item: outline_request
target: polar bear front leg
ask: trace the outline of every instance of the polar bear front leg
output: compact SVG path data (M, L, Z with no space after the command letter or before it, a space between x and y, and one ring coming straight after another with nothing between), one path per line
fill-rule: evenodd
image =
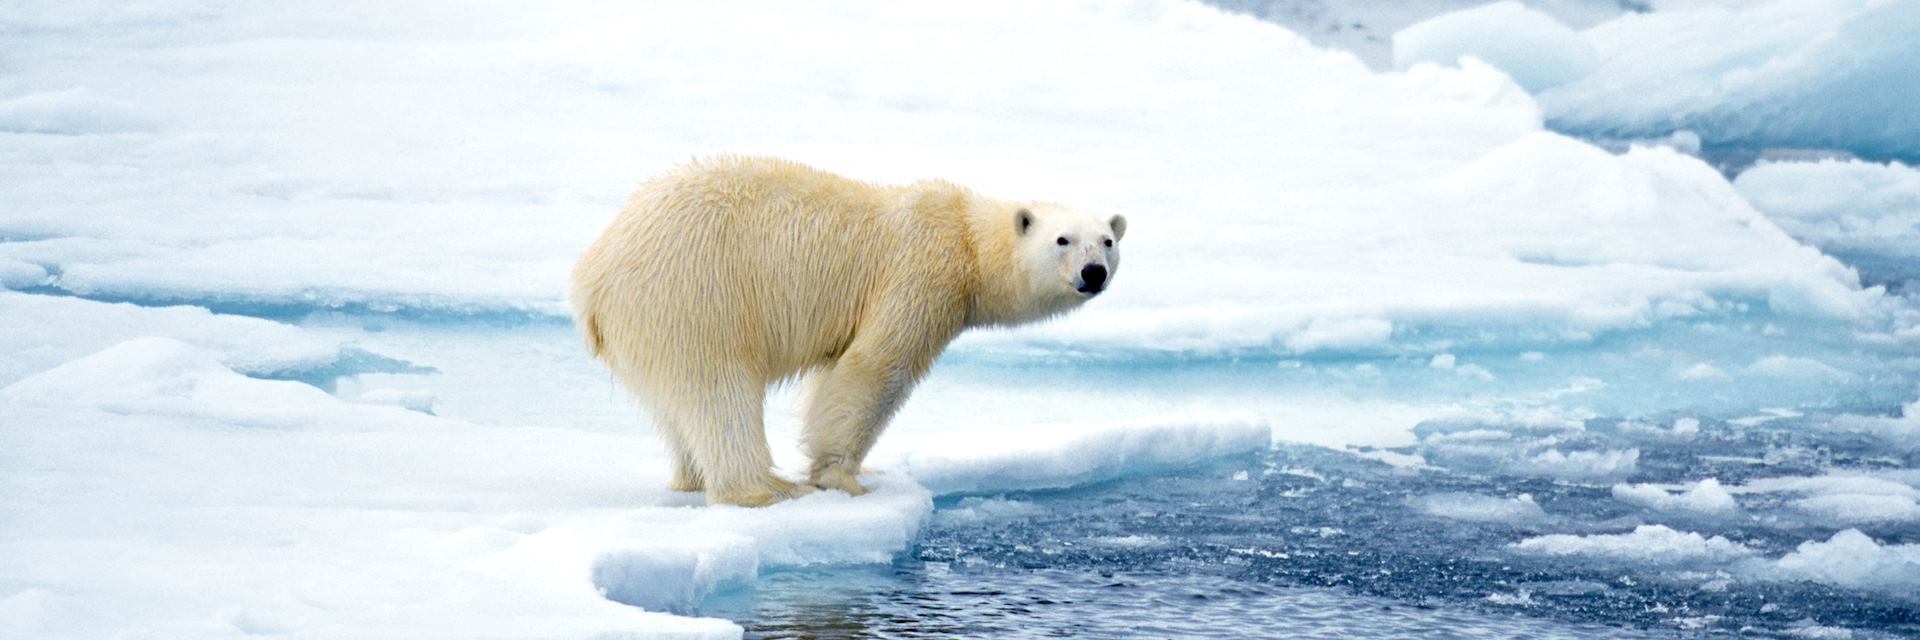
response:
M838 489L857 496L870 491L857 481L864 459L925 369L919 358L910 356L902 363L900 357L870 347L866 349L850 348L833 367L819 374L822 378L809 401L805 432L805 444L811 459L809 478L812 485L824 489Z

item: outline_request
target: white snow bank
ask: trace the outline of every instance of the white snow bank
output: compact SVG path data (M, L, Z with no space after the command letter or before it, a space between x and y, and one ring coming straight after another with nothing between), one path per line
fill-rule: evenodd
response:
M520 539L482 562L504 571L575 581L590 577L591 585L612 600L650 610L691 614L707 595L729 584L750 585L760 569L827 564L884 564L906 549L932 510L931 495L909 479L881 477L867 479L874 492L856 499L840 492L822 492L758 510L727 506L704 507L644 508L571 520Z
M767 567L887 562L908 546L931 511L933 494L914 479L923 471L940 486L982 491L1069 485L1267 447L1265 426L1235 423L1057 428L974 425L965 433L913 432L885 440L899 463L863 480L876 490L860 498L825 491L765 509L701 506L701 496L666 491L667 455L644 428L608 433L567 428L488 426L393 407L345 402L304 384L246 377L220 362L216 352L163 337L132 339L0 388L0 464L17 490L0 495L0 628L30 630L34 637L108 637L122 634L222 638L271 633L292 638L576 637L636 633L650 637L737 637L741 630L727 621L685 617L712 591L750 582Z
M48 273L39 265L20 260L8 258L0 258L0 289L17 289L35 286L46 283L48 279Z
M1881 164L1855 160L1808 162L1765 162L1743 171L1733 184L1754 206L1795 237L1848 261L1867 275L1894 282L1920 280L1920 170L1898 163Z
M1395 49L1392 36L1407 27L1450 11L1458 11L1485 4L1486 0L1426 0L1419 2L1317 2L1306 4L1257 0L1206 0L1208 4L1257 16L1282 25L1321 46L1353 53L1376 69L1393 69ZM1531 10L1544 12L1555 20L1577 28L1588 26L1615 17L1632 8L1615 0L1525 0L1524 5Z
M0 495L0 597L9 598L0 627L33 629L35 637L109 637L124 634L214 638L270 633L293 637L579 637L621 630L732 638L739 629L723 621L682 619L617 604L600 596L584 572L569 579L535 580L495 568L489 559L515 541L587 512L672 504L677 495L637 489L647 470L630 466L661 455L637 439L549 429L485 428L401 409L345 403L300 383L249 378L219 364L214 353L162 337L127 341L0 389L0 462L15 490Z
M1393 34L1393 67L1403 70L1422 62L1454 64L1463 56L1473 56L1504 71L1524 88L1533 93L1577 79L1589 73L1598 63L1597 53L1578 33L1548 14L1528 8L1517 1L1507 0L1438 16L1407 27Z
M222 364L214 353L171 338L149 337L130 340L0 388L0 401L17 406L33 405L95 409L115 414L133 414L213 421L228 425L281 429L312 428L318 416L353 416L333 423L340 426L406 427L424 422L424 416L392 407L342 404L340 400L315 387L291 381L262 381L245 376Z
M1616 484L1611 490L1615 499L1660 511L1676 511L1715 515L1733 514L1739 511L1739 505L1730 493L1714 478L1707 478L1671 493L1661 485L1643 484L1638 485Z
M110 133L139 131L150 126L139 117L131 106L95 97L92 91L82 87L70 89L29 94L0 101L0 133L61 134Z
M1414 506L1431 515L1449 519L1473 522L1527 522L1545 519L1547 515L1529 494L1523 494L1510 498L1459 493L1446 493L1426 496L1410 501Z
M130 304L111 304L66 297L35 295L0 290L0 322L6 326L0 338L0 386L128 339L143 336L165 336L209 350L220 363L246 373L270 373L319 367L335 362L340 356L340 345L288 325L247 317L217 314L195 307L143 307Z
M1629 13L1581 33L1598 54L1599 64L1583 77L1537 94L1550 122L1560 130L1617 138L1659 137L1681 129L1696 132L1704 143L1758 149L1773 147L1843 149L1864 155L1920 158L1920 113L1911 108L1920 80L1911 71L1911 61L1920 56L1920 44L1911 35L1920 29L1920 4L1868 0L1773 0L1764 2L1675 7L1648 13Z
M1542 131L1539 107L1503 74L1481 63L1377 75L1349 55L1316 49L1282 28L1185 2L1145 3L1125 10L1078 4L869 4L823 11L784 3L718 6L395 7L378 24L340 19L330 7L279 5L182 18L160 8L149 21L78 15L12 43L11 88L25 96L85 90L72 122L109 103L147 126L135 135L104 126L60 135L15 134L0 149L0 238L0 259L59 267L50 286L98 296L276 305L563 315L566 269L639 181L701 152L774 153L877 182L943 177L1001 197L1050 199L1131 216L1125 267L1109 295L1043 328L968 336L958 348L1133 350L1185 353L1392 351L1439 326L1494 343L1519 335L1560 342L1768 301L1777 312L1852 319L1874 317L1877 301L1843 268L1759 220L1716 173L1692 159L1648 151L1620 157Z
M1558 556L1580 556L1620 562L1661 566L1716 564L1753 556L1755 552L1746 546L1719 536L1704 537L1697 533L1677 531L1662 525L1642 525L1630 533L1585 535L1553 534L1528 538L1508 547L1523 554Z
M1267 423L1253 419L1203 420L1189 423L1142 423L1115 425L1038 425L1021 428L1018 440L987 438L978 433L959 432L891 438L901 444L889 447L886 440L874 455L882 468L900 468L937 494L1069 487L1180 466L1236 454L1265 450L1273 439ZM896 451L899 446L912 447L909 451Z

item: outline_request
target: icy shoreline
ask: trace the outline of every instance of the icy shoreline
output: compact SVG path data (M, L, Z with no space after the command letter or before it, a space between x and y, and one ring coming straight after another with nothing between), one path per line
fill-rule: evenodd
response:
M1917 447L1920 314L1911 295L1916 172L1898 164L1765 162L1730 181L1690 152L1739 137L1745 106L1824 100L1822 37L1844 37L1870 80L1896 70L1914 3L1779 0L1748 11L1696 6L1623 16L1608 2L1575 31L1506 10L1429 25L1401 70L1383 72L1273 25L1188 2L918 5L874 2L813 11L778 2L711 5L257 5L31 3L0 18L10 45L0 87L0 553L0 635L232 637L737 636L735 623L674 615L768 570L888 562L923 534L937 496L970 496L973 517L1000 492L1120 485L1214 459L1300 442L1389 464L1386 475L1439 469L1545 486L1662 519L1539 533L1514 548L1585 559L1654 541L1714 572L1755 559L1753 540L1688 535L1763 507L1805 550L1768 552L1766 569L1840 586L1911 585L1911 571L1822 574L1804 565L1833 554L1907 558L1917 485L1906 457ZM1061 321L1020 331L974 333L957 342L876 449L875 495L820 494L762 511L702 507L698 496L665 492L667 464L644 416L580 349L561 302L568 266L637 182L697 153L772 153L880 183L942 177L996 196L1049 199L1130 217L1125 266L1110 293ZM1471 486L1390 503L1467 528L1556 521L1547 495ZM1699 42L1672 61L1734 101L1643 91L1656 107L1595 99L1656 80L1663 48ZM1873 444L1838 462L1790 430L1734 454L1712 452L1747 426L1802 421L1824 438ZM1306 468L1278 470L1263 504L1284 510L1316 489L1354 489ZM1550 58L1457 57L1490 26L1559 53ZM1755 141L1853 138L1867 117L1744 132ZM1647 474L1673 461L1650 443L1699 443L1714 473ZM780 466L802 468L782 390L769 416ZM1753 42L1722 38L1716 16L1742 26L1810 12ZM1552 128L1666 141L1615 153ZM1810 91L1754 71L1777 57ZM1794 530L1812 520L1843 522L1860 535ZM1113 534L1119 548L1153 548L1153 538ZM1692 138L1663 129L1683 106ZM1904 153L1898 134L1860 147ZM1300 570L1257 552L1243 561Z
M618 436L555 428L485 426L388 406L348 402L302 383L247 378L220 363L218 354L167 338L138 338L0 387L0 406L10 418L0 436L10 483L33 490L10 497L0 568L14 583L42 585L11 593L0 607L7 626L57 636L83 637L119 629L205 637L265 630L310 635L345 629L360 637L403 637L516 627L555 637L620 629L735 635L739 629L724 621L672 618L645 611L686 613L721 585L750 583L763 568L886 562L912 542L936 496L916 480L929 477L941 493L1072 485L1187 465L1266 448L1271 438L1264 423L1154 423L1047 428L1060 437L1019 447L955 447L956 443L1003 443L1032 425L983 426L954 434L898 428L869 497L825 492L761 510L700 506L700 496L663 491L666 458L642 427ZM380 589L351 587L362 573L393 581ZM403 595L421 587L441 594L425 602ZM296 532L310 528L329 532L323 539ZM154 610L115 604L148 601ZM203 577L182 583L183 571Z

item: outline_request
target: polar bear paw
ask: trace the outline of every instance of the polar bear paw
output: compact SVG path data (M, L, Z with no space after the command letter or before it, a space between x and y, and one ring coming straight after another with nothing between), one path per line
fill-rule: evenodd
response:
M718 492L708 491L707 500L710 505L725 504L747 507L758 507L767 506L815 492L815 487L795 483L776 477L770 476L753 484L731 491Z
M814 474L810 481L812 485L824 490L838 490L843 491L853 496L858 496L869 493L871 489L859 483L853 474L842 468L835 467Z

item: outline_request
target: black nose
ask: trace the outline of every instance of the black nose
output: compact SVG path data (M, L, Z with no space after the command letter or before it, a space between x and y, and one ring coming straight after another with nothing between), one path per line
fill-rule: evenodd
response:
M1103 289L1108 273L1105 265L1089 264L1082 269L1081 276L1084 284L1080 290L1084 292L1097 293Z

